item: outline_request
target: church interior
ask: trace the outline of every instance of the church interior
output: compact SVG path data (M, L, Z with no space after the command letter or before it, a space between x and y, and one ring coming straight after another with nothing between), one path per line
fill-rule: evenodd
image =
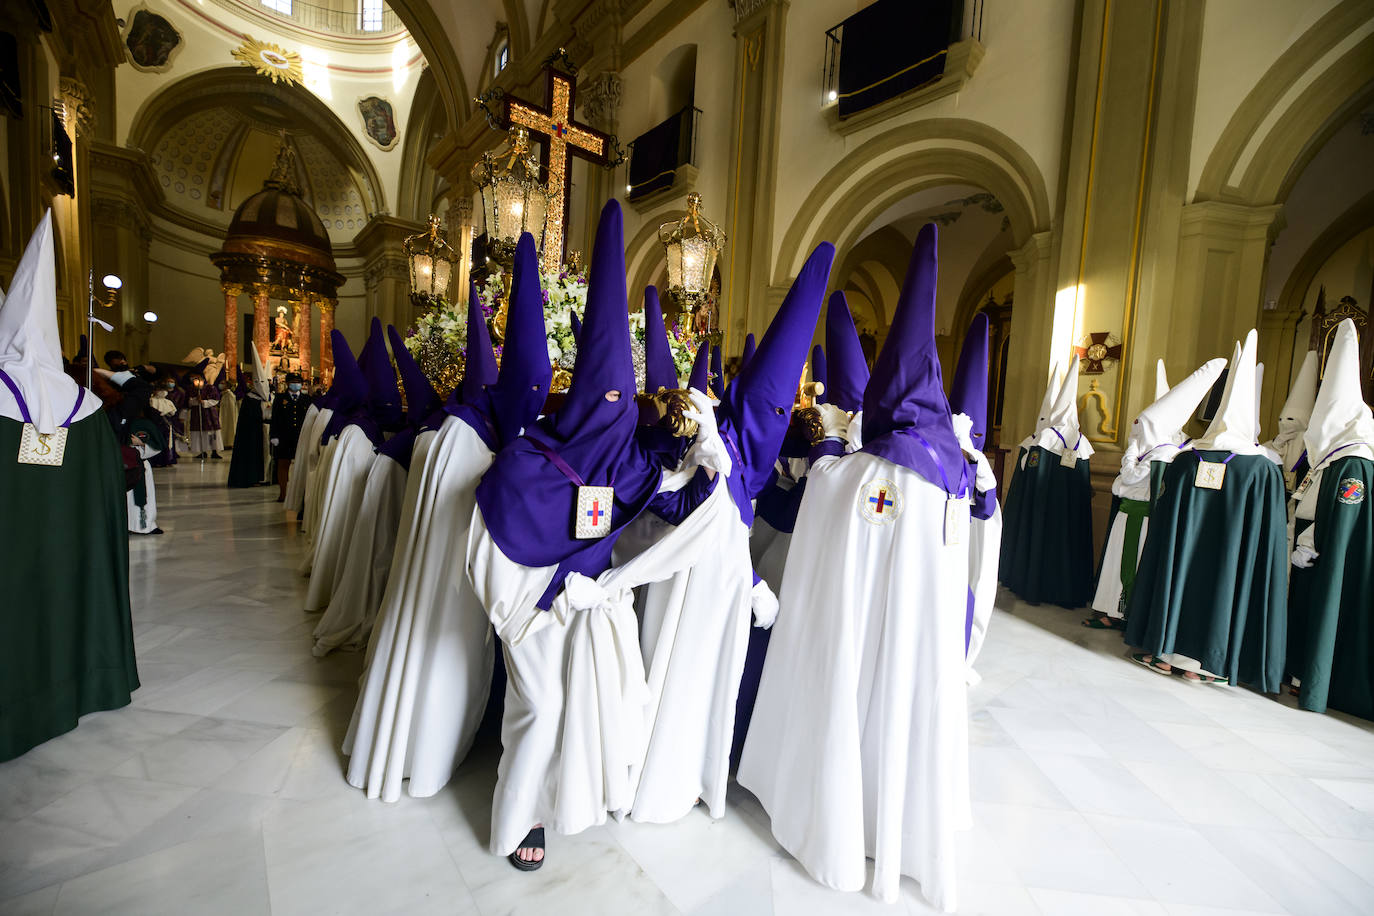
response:
M0 368L11 372L4 312L28 288L31 239L47 238L56 338L68 374L99 396L135 368L169 401L158 449L125 443L128 551L113 563L137 673L121 702L89 701L64 725L27 740L24 708L45 703L25 672L73 652L59 623L0 648L0 913L624 913L1353 914L1374 912L1374 558L1363 467L1374 457L1374 324L1374 0L8 0L0 6ZM519 370L521 284L542 283L550 414L577 401L576 343L591 340L609 202L614 205L640 409L694 417L686 380L701 342L720 351L709 373L726 465L743 466L729 389L775 353L819 250L834 255L791 387L794 424L842 387L832 329L845 306L861 357L864 433L916 289L930 293L934 379L950 415L969 342L984 344L967 475L988 468L1002 544L982 557L990 590L966 685L967 823L947 847L958 906L904 862L895 897L878 892L886 868L867 836L869 894L838 887L782 834L746 745L741 777L667 824L608 808L585 830L549 826L548 864L535 874L494 847L517 667L500 620L482 617L508 701L470 709L469 744L432 790L380 788L349 769L409 529L425 512L420 439L372 494L395 429L345 456L355 438L305 419L299 447L277 452L282 407L301 392L322 407L347 380L381 371L418 414L406 367L417 366L432 407L476 404L469 379ZM1199 471L1188 492L1242 485L1257 454L1275 507L1259 526L1253 498L1217 531L1272 530L1278 564L1205 593L1179 586L1190 506L1173 475L1196 439ZM1344 566L1335 666L1359 653L1360 700L1308 701L1313 675L1295 668L1299 572ZM754 581L771 588L781 648L808 505L779 527L758 495L742 500ZM1227 670L1168 643L1197 603L1250 605L1225 637ZM26 530L23 439L19 466L0 453L0 555L22 556ZM1168 429L1179 461L1148 463L1139 418L1185 386L1195 396ZM1325 546L1326 514L1302 514L1307 491L1362 514L1346 547ZM897 474L868 511L911 524L924 505ZM1317 413L1355 404L1353 419L1329 445L1350 457L1311 454ZM366 621L327 631L355 573L371 596ZM769 575L756 540L764 520L791 537L792 560ZM770 452L771 486L836 436L828 424L797 452ZM430 561L475 576L476 524ZM1068 572L1017 545L1064 538L1088 565ZM50 610L28 599L0 602L5 630ZM659 401L649 378L666 333L675 373ZM331 523L335 480L355 479L348 525ZM93 532L97 511L74 499L50 510ZM16 355L13 426L34 429ZM434 511L472 515L476 480ZM902 842L931 844L909 798ZM1054 470L1058 486L1032 507L1030 485ZM1225 425L1245 442L1206 451ZM1170 575L1166 512L1179 512ZM753 724L770 710L767 666ZM121 552L126 495L114 496ZM939 270L917 271L924 243ZM1045 580L1076 576L1072 596Z

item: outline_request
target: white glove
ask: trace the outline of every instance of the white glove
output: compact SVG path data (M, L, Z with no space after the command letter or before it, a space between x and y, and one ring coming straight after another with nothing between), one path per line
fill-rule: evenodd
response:
M732 462L718 429L712 403L707 395L695 389L689 389L689 397L694 409L683 411L683 416L698 423L698 431L693 445L686 456L685 466L699 465L724 476L729 476L732 471Z
M952 426L958 443L969 459L973 460L977 450L972 444L971 435L973 423L971 417L962 413L957 413L952 416Z
M761 579L751 588L751 608L755 625L763 629L769 629L775 622L779 608L779 602L766 581Z
M279 438L274 437L270 439L270 444L273 446L279 446Z
M1293 566L1306 569L1312 567L1316 559L1319 555L1316 551L1304 545L1299 545L1293 552L1291 561Z
M985 455L980 452L975 452L974 465L975 465L974 488L978 493L984 493L996 488L997 480Z
M849 415L844 411L833 404L820 404L815 406L820 413L825 437L848 441Z

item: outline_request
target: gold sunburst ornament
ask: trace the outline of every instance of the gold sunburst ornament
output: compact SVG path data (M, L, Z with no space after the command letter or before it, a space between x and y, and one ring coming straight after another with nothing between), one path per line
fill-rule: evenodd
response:
M285 83L289 85L300 85L303 81L302 59L299 53L286 50L274 44L257 40L246 35L243 44L232 51L232 57L245 65L252 67L261 75L268 77L275 83Z

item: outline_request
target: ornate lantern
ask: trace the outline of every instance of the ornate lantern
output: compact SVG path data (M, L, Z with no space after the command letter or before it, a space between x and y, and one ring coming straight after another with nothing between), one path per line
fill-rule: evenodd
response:
M693 313L693 325L698 337L715 331L711 313L710 291L716 261L727 237L720 227L700 215L701 195L694 192L687 196L687 214L679 221L663 224L658 228L659 239L664 244L668 274L668 288L665 295L682 310Z
M485 152L472 171L471 176L480 193L489 253L495 261L508 269L511 265L521 232L531 232L538 248L542 251L550 195L541 180L538 160L530 151L528 131L518 127L511 135L507 148L499 153Z
M427 232L406 238L402 244L409 267L411 296L417 306L423 307L431 302L446 299L449 283L455 273L457 254L441 235L438 216L430 215Z

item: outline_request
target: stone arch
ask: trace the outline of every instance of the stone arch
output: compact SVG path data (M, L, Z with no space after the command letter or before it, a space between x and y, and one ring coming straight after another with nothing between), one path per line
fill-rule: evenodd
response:
M444 120L445 113L433 71L427 69L421 75L413 97L402 146L402 162L399 178L395 214L400 218L423 222L430 211L437 189L438 177L428 163L427 158L436 134L446 132L448 126Z
M472 96L462 72L455 49L432 7L430 0L388 0L388 5L397 15L424 56L429 69L434 72L437 88L450 126L455 127L468 117L472 108Z
M343 164L356 172L369 196L370 216L388 211L384 186L376 169L357 138L329 107L307 90L293 86L274 87L267 93L263 78L244 67L227 67L198 72L176 82L145 100L133 120L126 143L130 147L150 152L158 140L174 125L198 110L225 104L228 98L235 95L270 99L272 104L284 106L296 117L311 127Z
M1346 38L1366 27L1374 15L1374 8L1362 0L1343 0L1321 18L1282 53L1241 102L1214 146L1201 172L1194 200L1224 200L1255 204L1280 203L1312 157L1355 110L1374 99L1374 34L1366 35L1340 54L1333 54ZM1306 78L1325 62L1324 68L1311 79Z
M799 272L807 255L822 241L831 241L843 256L874 219L895 203L923 189L944 184L971 184L988 190L1004 205L1016 247L1025 244L1034 233L1049 228L1052 216L1045 182L1030 155L1010 138L988 126L968 120L937 118L900 126L864 142L832 167L807 197L785 233L775 262L774 285L784 285Z

